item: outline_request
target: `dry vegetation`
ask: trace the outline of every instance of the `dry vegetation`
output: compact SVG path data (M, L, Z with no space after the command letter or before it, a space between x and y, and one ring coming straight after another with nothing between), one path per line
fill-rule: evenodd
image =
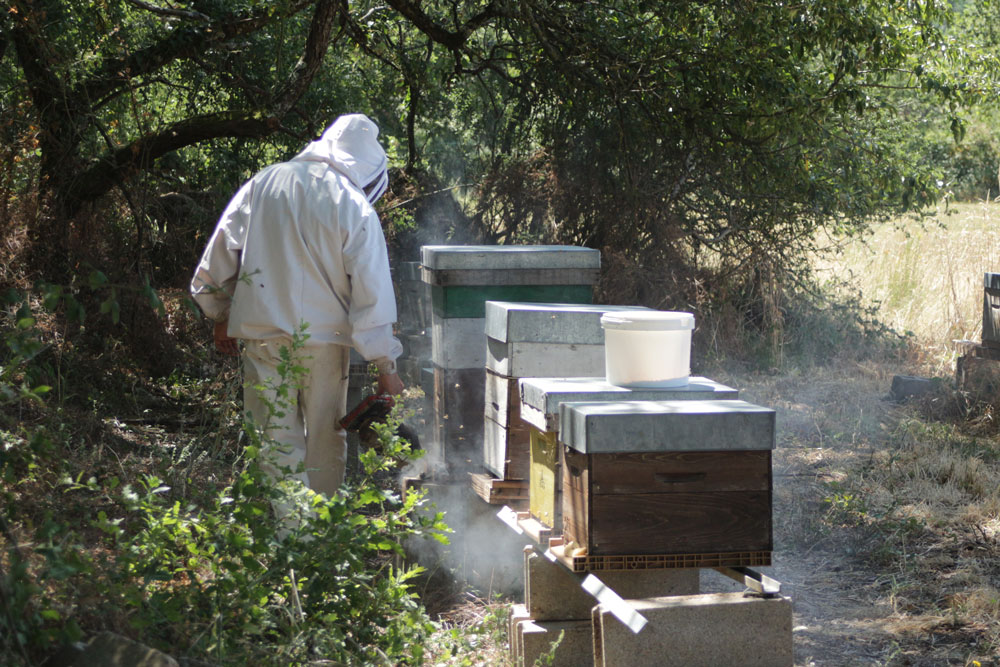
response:
M1000 362L979 362L963 387L954 386L955 352L952 339L980 340L983 272L1000 271L999 204L956 205L922 227L911 222L876 229L866 245L852 244L820 267L832 276L851 277L889 325L912 333L906 353L897 358L847 362L780 374L728 377L751 400L779 411L779 441L775 464L776 576L785 583L796 604L796 664L805 665L1000 665L1000 442L993 412L1000 403ZM939 377L933 394L901 404L887 399L892 378L896 373Z

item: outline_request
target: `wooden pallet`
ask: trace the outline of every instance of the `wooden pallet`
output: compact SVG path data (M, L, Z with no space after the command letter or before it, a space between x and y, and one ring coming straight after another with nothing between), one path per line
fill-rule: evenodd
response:
M513 509L522 509L526 507L528 499L528 482L524 480L504 480L496 478L484 473L470 473L469 477L474 492L488 504L501 505L508 505Z
M724 567L762 567L771 565L771 551L733 552L727 553L674 554L630 555L571 555L567 554L561 538L552 538L549 542L549 550L555 558L571 571L578 573L598 571L618 571L660 569L709 568Z

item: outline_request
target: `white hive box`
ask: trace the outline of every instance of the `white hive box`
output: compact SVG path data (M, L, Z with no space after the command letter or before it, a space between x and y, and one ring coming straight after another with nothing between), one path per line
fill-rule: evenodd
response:
M604 374L604 333L599 320L604 313L621 310L636 310L636 307L557 303L491 301L485 303L486 365L486 397L484 431L484 462L487 470L503 479L528 479L530 431L520 417L518 378L557 374L564 376Z
M487 369L505 377L573 377L605 375L604 331L601 326L601 316L607 312L645 310L640 307L553 303L535 303L487 301L485 311L485 331L487 342Z

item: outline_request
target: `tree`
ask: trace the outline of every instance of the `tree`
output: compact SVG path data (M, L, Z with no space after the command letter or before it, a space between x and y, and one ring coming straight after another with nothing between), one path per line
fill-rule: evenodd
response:
M105 3L66 3L47 0L16 0L5 15L4 43L11 42L23 82L37 127L39 201L43 210L31 231L37 259L47 256L48 276L66 280L74 244L74 226L87 207L165 155L191 145L222 137L263 138L282 130L295 132L285 127L322 64L338 21L343 29L348 5L335 0L235 4L194 1L182 9L162 7L138 0ZM310 14L304 38L293 41L301 50L297 60L272 62L270 71L241 62L240 54L261 54L284 28L303 22L306 11Z

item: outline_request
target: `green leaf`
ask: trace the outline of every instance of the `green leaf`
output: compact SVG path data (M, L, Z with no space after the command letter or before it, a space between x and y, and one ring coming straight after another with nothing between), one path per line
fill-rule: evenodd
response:
M108 283L108 278L104 273L98 270L93 270L88 277L88 283L91 289L95 290Z

